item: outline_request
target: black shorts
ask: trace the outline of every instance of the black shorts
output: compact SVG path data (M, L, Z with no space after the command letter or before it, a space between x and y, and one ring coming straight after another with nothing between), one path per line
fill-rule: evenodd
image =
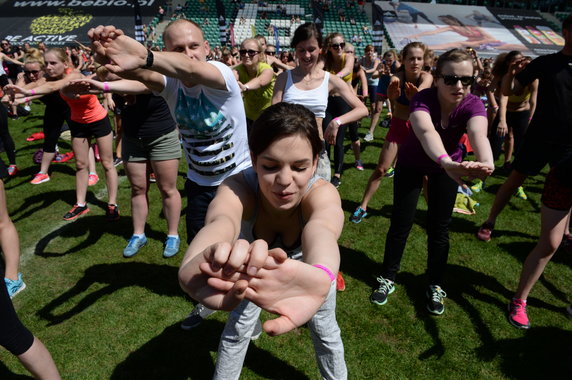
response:
M518 172L525 175L536 175L548 164L552 167L568 159L572 154L572 144L568 145L555 144L541 141L530 134L527 134L514 160L512 167Z
M543 205L552 209L564 211L569 211L572 206L572 185L565 179L560 177L557 172L556 168L550 169L550 171L546 179L541 200Z
M89 138L93 137L98 138L106 136L112 132L111 125L107 116L106 117L98 121L92 123L88 123L84 124L73 121L68 122L70 130L72 137L77 138Z

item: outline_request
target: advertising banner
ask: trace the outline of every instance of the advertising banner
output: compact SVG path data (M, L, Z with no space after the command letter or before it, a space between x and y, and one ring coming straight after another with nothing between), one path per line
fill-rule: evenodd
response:
M4 38L17 45L27 42L33 45L43 41L47 46L62 46L72 44L76 41L87 43L87 31L91 28L98 25L114 25L124 30L127 35L134 36L134 10L133 5L130 1L120 0L95 0L91 1L67 0L33 1L0 1L0 38ZM139 0L143 23L148 23L157 12L158 4L156 0ZM84 6L80 4L89 4L89 6Z
M407 43L420 40L438 53L455 48L473 48L482 56L495 56L500 53L515 50L521 51L526 55L536 56L560 50L556 43L562 38L549 28L547 22L541 22L538 18L542 19L535 11L489 9L481 6L467 6L444 4L433 4L392 1L387 2L376 2L383 10L384 24L396 48L401 50ZM532 35L539 42L535 45L532 41Z

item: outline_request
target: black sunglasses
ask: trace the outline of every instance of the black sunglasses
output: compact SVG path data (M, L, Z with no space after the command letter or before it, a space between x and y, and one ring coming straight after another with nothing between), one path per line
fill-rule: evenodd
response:
M241 56L245 56L247 53L251 58L260 53L258 51L252 50L240 49L239 52Z
M39 70L24 70L24 73L27 75L32 74L36 74L40 72Z
M342 48L342 50L345 46L345 42L343 42L339 44L331 44L331 46L332 48L338 50L336 49Z
M461 84L465 87L472 85L475 81L475 77L473 76L466 76L446 75L441 75L441 77L446 85L451 86L456 85L458 81L461 81Z
M276 52L274 51L265 51L265 54L268 55L273 55L271 56L275 55Z

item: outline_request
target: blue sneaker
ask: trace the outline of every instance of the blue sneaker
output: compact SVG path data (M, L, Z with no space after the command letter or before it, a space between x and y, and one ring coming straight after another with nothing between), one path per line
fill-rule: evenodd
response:
M4 277L6 288L11 299L26 288L26 284L23 282L21 273L18 273L18 279L16 280L12 280Z
M362 208L358 206L358 207L354 212L350 218L350 222L351 221L354 223L359 223L368 215L367 211Z
M130 239L127 246L124 250L123 252L123 256L127 258L131 257L138 253L139 249L141 248L147 244L147 240L145 236L141 237L133 235Z
M168 236L165 242L165 246L163 254L163 257L168 258L169 258L177 254L179 250L180 244L180 239L177 235L177 237L172 237Z

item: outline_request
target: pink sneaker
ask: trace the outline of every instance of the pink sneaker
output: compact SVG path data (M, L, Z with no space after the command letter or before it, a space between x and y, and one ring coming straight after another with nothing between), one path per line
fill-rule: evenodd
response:
M491 239L491 235L494 228L494 225L490 223L486 222L479 228L479 229L476 235L478 239L482 241L489 242Z
M88 186L93 186L98 183L99 179L98 175L96 174L89 174L88 181Z
M513 298L508 306L508 321L515 327L522 329L530 329L530 324L526 310L526 302L527 301Z
M50 179L49 175L44 173L37 173L34 177L30 182L30 183L35 185L43 183L49 181Z
M9 165L7 169L9 176L13 176L17 174L19 170L18 169L16 165Z

